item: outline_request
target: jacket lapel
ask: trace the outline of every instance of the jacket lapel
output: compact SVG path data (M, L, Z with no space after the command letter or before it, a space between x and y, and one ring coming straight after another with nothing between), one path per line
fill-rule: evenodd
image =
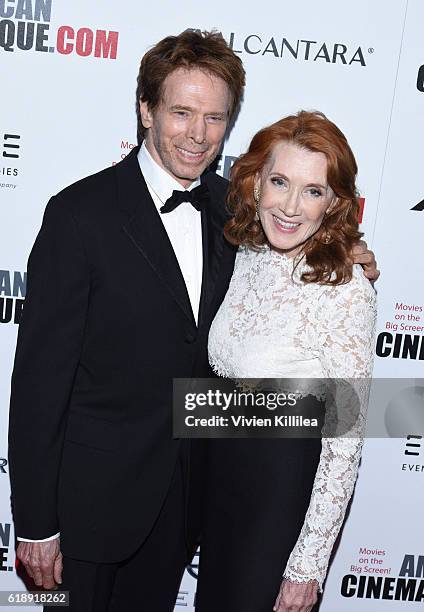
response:
M189 321L196 326L186 286L176 257L170 241L150 194L140 169L137 157L139 147L135 147L125 159L115 167L117 175L118 201L119 206L125 213L127 219L123 226L123 230L139 252L146 260L164 284Z
M203 267L202 288L199 309L198 326L208 320L208 309L214 293L216 281L218 276L222 258L224 244L223 227L225 220L224 209L225 211L225 204L223 200L211 187L211 181L206 177L206 181L209 185L211 200L208 206L202 210L202 234L203 256Z

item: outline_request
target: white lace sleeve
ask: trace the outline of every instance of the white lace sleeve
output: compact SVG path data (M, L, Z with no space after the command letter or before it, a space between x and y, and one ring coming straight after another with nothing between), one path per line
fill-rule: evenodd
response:
M284 571L284 577L295 582L308 582L317 580L321 592L327 570L330 554L344 518L345 512L355 484L363 441L363 433L369 389L369 382L372 372L376 310L375 293L370 284L356 273L350 283L339 287L327 297L318 332L318 344L325 377L349 380L354 386L360 405L359 417L350 431L337 438L323 437L320 459L315 478L310 502L300 534Z

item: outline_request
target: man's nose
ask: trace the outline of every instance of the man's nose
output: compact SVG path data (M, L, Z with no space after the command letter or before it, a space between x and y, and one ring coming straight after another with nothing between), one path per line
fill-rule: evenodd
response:
M198 144L202 144L206 139L206 124L203 118L199 117L195 117L190 123L188 131L188 137Z

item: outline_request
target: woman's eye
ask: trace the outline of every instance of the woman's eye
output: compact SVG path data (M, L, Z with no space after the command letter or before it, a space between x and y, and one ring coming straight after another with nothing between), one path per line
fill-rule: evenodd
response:
M279 187L285 186L286 183L284 179L277 177L273 177L271 180L271 182L275 185Z
M322 196L322 194L321 190L315 188L311 188L310 190L309 188L309 193L314 197L318 197Z

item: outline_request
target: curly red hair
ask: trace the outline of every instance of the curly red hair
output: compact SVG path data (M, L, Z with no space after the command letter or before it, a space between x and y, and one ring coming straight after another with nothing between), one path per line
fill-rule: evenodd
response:
M336 125L329 120L320 112L301 111L297 114L289 116L259 131L253 138L247 152L234 163L231 172L231 180L227 200L228 207L232 216L224 228L225 236L230 243L258 248L268 242L259 220L255 220L256 204L253 195L255 179L262 171L277 144L283 141L291 143L313 152L321 152L327 156L327 180L336 197L335 203L326 214L318 231L305 242L302 251L311 270L302 274L302 280L307 283L340 284L348 282L352 277L352 265L351 254L352 248L362 235L358 230L359 206L355 182L357 171L357 165L351 149L344 135Z

